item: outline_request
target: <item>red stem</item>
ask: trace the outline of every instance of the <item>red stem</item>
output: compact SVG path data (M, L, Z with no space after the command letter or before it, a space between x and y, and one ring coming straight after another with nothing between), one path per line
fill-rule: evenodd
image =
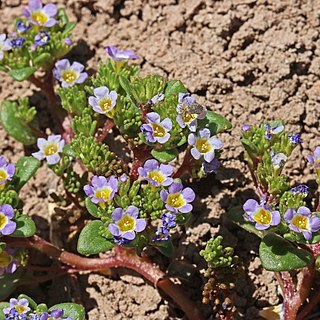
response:
M104 126L102 130L98 136L97 135L96 141L99 142L103 141L106 136L111 129L113 128L114 124L114 120L109 118L108 117L104 124Z
M173 283L168 279L164 279L165 275L155 264L146 261L138 257L132 249L128 249L117 246L115 248L115 255L104 258L85 258L58 248L38 236L34 236L30 238L16 238L6 237L5 240L7 244L11 247L28 248L35 249L49 256L54 259L66 264L79 271L84 270L97 271L103 269L110 268L125 267L133 270L144 276L148 280L161 289L168 295L180 306L190 320L204 320L204 319L194 302L187 297L182 289L177 285Z
M130 172L130 177L132 181L133 181L137 180L139 176L138 170L139 166L140 168L146 160L152 157L151 153L151 149L147 148L146 146L140 145L141 146L134 147L132 150L134 154L134 158Z
M187 171L190 175L191 174L193 158L192 158L190 150L190 146L189 145L185 153L184 159L181 165L178 170L174 173L173 178L181 178Z

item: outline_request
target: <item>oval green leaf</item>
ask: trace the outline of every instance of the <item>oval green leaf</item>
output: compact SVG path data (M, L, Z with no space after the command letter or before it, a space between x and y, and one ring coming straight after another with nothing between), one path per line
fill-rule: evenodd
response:
M73 303L60 303L50 307L49 311L52 311L56 309L64 310L63 317L70 317L74 320L84 320L85 318L85 312L84 308L80 305Z
M97 205L92 202L90 198L86 198L85 200L85 204L88 211L91 215L97 218L99 218L98 209Z
M96 254L107 251L113 248L114 244L113 242L100 235L100 227L103 227L104 225L101 220L96 220L88 223L82 230L79 236L78 242L77 249L79 253L85 255Z
M177 157L178 153L177 149L165 150L159 150L153 149L151 153L153 157L161 162L165 162L163 163L169 162L173 160Z
M265 269L272 271L287 271L299 269L305 267L309 265L313 262L313 258L312 254L306 251L295 246L290 242L284 239L280 236L274 233L269 233L263 238L259 248L259 253L262 264Z
M20 82L28 79L37 69L36 67L28 67L20 69L15 69L8 72L9 75L14 79Z
M36 227L34 222L31 218L24 214L19 216L14 220L16 223L16 229L13 234L9 235L12 237L29 237L33 236L36 232Z

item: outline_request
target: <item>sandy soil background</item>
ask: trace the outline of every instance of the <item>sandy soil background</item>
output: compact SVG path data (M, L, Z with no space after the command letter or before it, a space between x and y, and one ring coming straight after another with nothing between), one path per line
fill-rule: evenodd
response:
M246 276L241 277L236 286L236 304L244 319L257 319L257 310L269 305L277 305L281 300L277 284L272 273L262 270L257 254L258 242L256 238L237 228L225 218L225 214L230 208L243 203L254 191L246 168L243 162L243 152L239 141L241 125L245 123L258 124L264 119L284 118L290 132L301 132L303 142L284 169L292 178L292 184L307 183L313 191L316 187L304 157L319 143L320 43L319 31L320 21L320 2L316 0L223 0L219 1L205 0L105 0L89 1L69 0L52 2L65 6L72 21L78 21L73 37L79 43L68 58L85 63L92 70L97 69L97 61L106 57L104 49L108 44L133 49L141 56L140 62L144 74L158 73L172 79L182 79L189 91L198 96L199 102L227 117L234 126L232 132L221 135L226 147L222 155L224 168L215 176L205 179L206 188L196 184L197 197L193 219L185 234L176 236L177 248L175 258L200 270L206 267L199 253L211 236L219 233L224 236L226 244L234 246L237 253L243 260ZM150 285L136 275L121 269L109 278L96 274L84 275L73 278L56 280L50 285L25 289L40 301L45 298L51 303L74 299L86 306L89 320L106 319L179 319L184 316L175 306L168 302ZM49 232L48 217L49 194L58 184L53 173L43 166L32 181L24 188L25 210L33 215L41 233ZM51 124L46 115L44 96L27 83L17 83L1 73L0 100L30 95L33 103L40 106L40 115L43 127ZM12 32L12 20L21 13L21 5L28 1L2 0L0 4L1 32ZM0 153L15 162L23 153L23 146L15 142L0 128ZM190 294L200 303L202 279L198 274L185 284ZM209 319L208 308L202 307Z

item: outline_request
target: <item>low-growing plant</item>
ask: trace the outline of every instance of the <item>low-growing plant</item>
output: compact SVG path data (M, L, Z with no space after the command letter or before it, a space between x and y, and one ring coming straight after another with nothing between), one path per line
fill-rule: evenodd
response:
M291 186L288 175L282 173L285 164L295 148L302 142L299 133L286 134L283 121L270 121L258 126L244 125L242 129L242 137L241 141L245 151L246 160L256 189L258 199L248 199L243 206L243 210L236 208L230 212L230 216L239 226L261 238L259 253L263 268L274 271L282 290L283 299L282 316L285 320L298 319L305 319L306 315L312 310L319 301L319 293L313 291L318 290L315 283L315 279L318 269L320 226L320 213L319 200L314 201L314 195L310 194L308 186L303 184ZM320 145L315 150L313 155L308 155L308 161L313 167L317 176L317 183L320 184ZM298 312L308 297L309 302Z
M40 0L30 0L28 9L23 10L25 17L16 19L14 34L0 36L0 69L18 81L27 80L39 87L47 97L47 110L55 121L51 128L43 128L37 116L37 107L30 106L28 98L21 98L17 101L3 101L0 111L0 119L3 126L10 135L30 148L36 143L38 148L31 156L21 158L16 165L9 163L2 157L0 161L0 241L1 299L7 298L19 285L49 280L55 277L85 270L94 271L110 268L125 267L133 269L166 293L182 308L190 319L202 319L203 317L193 301L189 299L181 288L166 277L166 273L147 258L149 247L170 258L175 250L170 236L178 225L184 226L192 215L195 192L182 184L191 179L199 179L217 170L220 164L218 158L224 144L216 135L231 128L230 122L220 115L207 109L196 101L180 80L169 81L160 75L139 76L139 67L129 60L140 58L131 50L120 50L112 45L106 48L109 58L100 61L97 72L90 77L84 70L84 65L61 58L72 49L71 31L76 25L68 21L65 11L51 4L43 5ZM23 204L18 195L20 190L36 172L40 165L40 161L44 161L62 181L65 190L64 194L53 195L57 206L69 205L68 211L61 209L63 223L67 226L64 237L77 235L77 251L82 255L96 255L113 249L113 253L102 258L88 258L56 246L36 235L36 228L31 218L22 213ZM34 265L29 259L29 250L37 250L62 264L58 267L42 267ZM29 301L31 313L48 312L46 308ZM80 212L71 223L67 216L70 211ZM65 311L64 316L80 319L67 311L69 307L61 308ZM21 301L21 297L10 304L12 311ZM48 271L48 274L39 276L39 271ZM55 91L54 83L60 83L59 87ZM9 309L3 309L6 319ZM28 319L36 319L28 313Z

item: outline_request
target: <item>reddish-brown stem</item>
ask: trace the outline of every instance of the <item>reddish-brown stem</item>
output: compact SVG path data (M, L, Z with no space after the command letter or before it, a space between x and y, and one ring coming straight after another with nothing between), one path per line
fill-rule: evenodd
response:
M25 124L28 128L30 130L38 137L44 138L47 139L47 135L42 131L36 128L31 125L29 124L31 123L25 123Z
M304 302L308 296L310 292L313 280L314 274L314 263L308 267L304 268L300 271L301 275L296 286L294 284L293 278L288 271L276 272L277 277L280 285L282 289L284 302L283 301L284 311L284 320L296 320L298 311L300 307ZM302 320L303 318L299 319Z
M164 280L165 274L154 264L138 257L132 249L128 249L117 246L115 249L115 255L104 258L85 258L80 256L63 250L56 247L50 243L37 236L34 236L30 238L16 238L6 237L5 240L8 245L12 247L27 248L35 249L49 256L54 259L66 264L79 271L84 270L94 271L109 268L123 267L131 269L137 272L155 285L162 289L166 294L174 299L174 300L186 314L187 317L191 320L195 319L204 320L204 319L194 302L187 297L179 286L173 283L168 279Z
M181 178L186 172L190 173L192 169L191 166L191 162L192 164L193 159L191 155L190 148L190 146L189 145L185 153L184 159L181 165L178 170L174 173L173 177L176 178Z
M113 128L114 124L114 120L109 118L107 118L107 120L105 122L101 132L99 134L96 139L97 142L99 142L103 141L106 136L111 129Z
M310 301L302 310L298 315L296 320L304 320L309 313L320 303L320 289L311 299Z
M43 79L36 78L33 74L28 79L29 81L39 88L45 93L47 100L48 105L48 109L51 114L55 120L58 127L58 130L62 133L65 131L62 124L63 124L64 120L65 120L66 114L63 109L59 108L58 107L58 102L57 97L54 91L53 84L53 77L52 72L53 71L49 70L46 75Z
M143 165L144 161L148 160L147 159L152 157L151 154L151 150L145 146L141 145L140 146L134 147L132 150L134 154L134 158L130 172L130 177L132 181L133 181L137 180L139 176L138 169L140 167Z

